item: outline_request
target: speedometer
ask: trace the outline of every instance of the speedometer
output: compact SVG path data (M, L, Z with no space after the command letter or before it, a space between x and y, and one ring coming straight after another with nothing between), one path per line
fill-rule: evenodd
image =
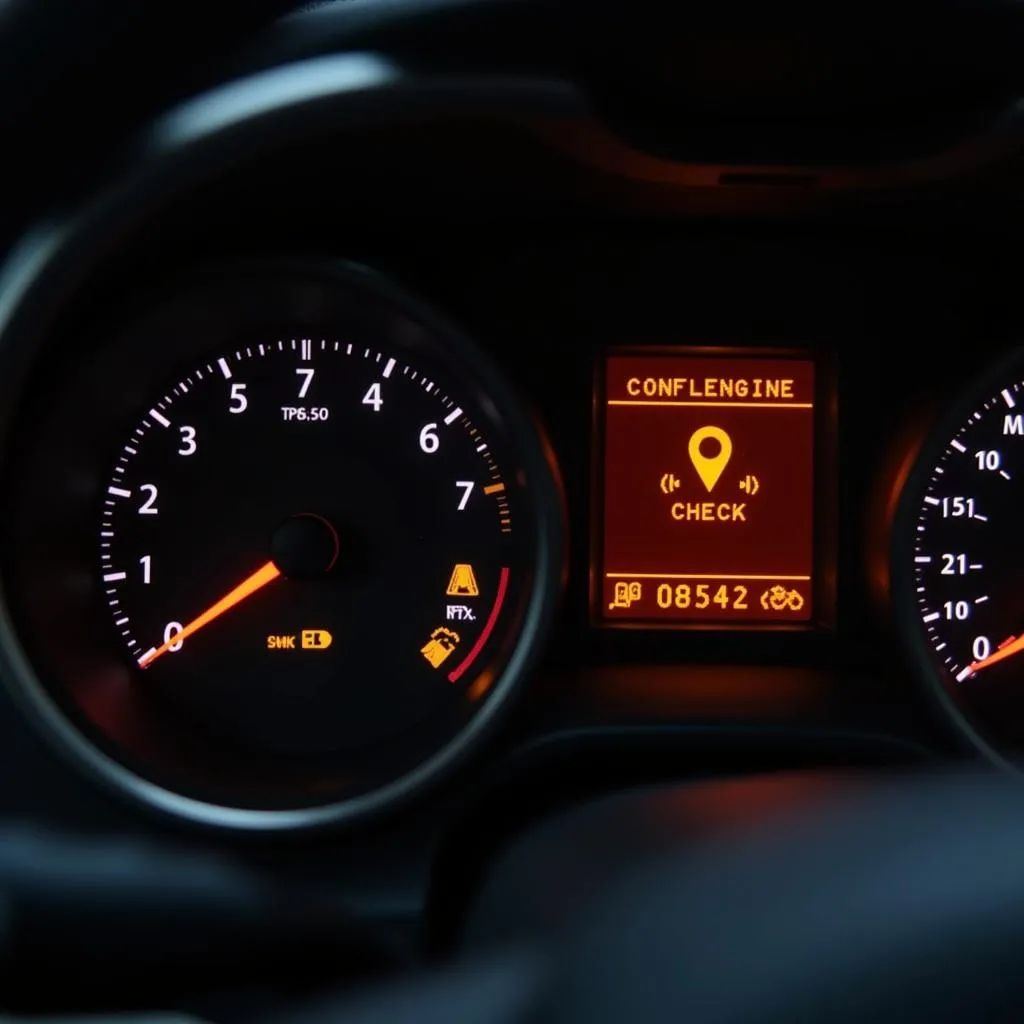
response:
M119 328L99 323L85 343L76 329L63 350L23 408L5 491L4 586L17 637L9 643L12 672L34 710L68 749L123 789L177 813L222 824L278 827L349 818L387 805L437 776L469 748L521 680L551 618L560 580L561 502L543 436L497 371L449 323L381 278L359 268L287 264L214 272L151 300Z
M1024 749L1024 604L1019 583L1024 577L1024 548L1018 540L1024 513L1024 365L1019 358L1000 367L964 395L923 446L905 487L895 527L893 558L893 592L919 662L945 702L981 747L1016 759Z

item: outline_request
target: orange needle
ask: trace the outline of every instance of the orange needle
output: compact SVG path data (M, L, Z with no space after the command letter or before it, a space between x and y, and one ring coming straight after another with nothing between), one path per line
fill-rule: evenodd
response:
M150 650L139 659L138 664L145 669L173 646L180 643L248 597L281 575L279 568L272 560L268 562L210 607L183 627L181 631L168 639L159 647Z
M1001 647L985 658L971 663L968 667L968 671L972 674L1019 653L1024 650L1024 634L1006 645Z

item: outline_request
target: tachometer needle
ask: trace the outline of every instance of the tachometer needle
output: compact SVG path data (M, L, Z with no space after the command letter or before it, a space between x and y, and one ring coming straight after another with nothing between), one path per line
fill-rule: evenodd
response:
M279 568L272 560L268 562L210 607L183 627L181 631L173 635L159 647L150 650L137 661L141 668L146 668L162 655L168 652L171 647L179 644L202 628L207 625L281 575Z
M968 666L968 671L972 674L1017 654L1024 650L1024 634L1002 645L985 658L975 661Z

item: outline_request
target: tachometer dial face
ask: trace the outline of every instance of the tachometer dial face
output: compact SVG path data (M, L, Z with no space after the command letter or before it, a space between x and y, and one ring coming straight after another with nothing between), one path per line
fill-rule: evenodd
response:
M81 325L54 344L57 354L24 405L4 489L3 584L23 656L10 659L10 674L62 745L121 789L192 819L248 827L289 827L352 818L410 795L466 754L521 681L553 614L561 578L561 502L553 467L538 427L491 364L447 322L385 281L361 268L269 263L214 272L152 300L118 329L97 325L90 343Z
M923 447L905 491L896 527L893 574L896 596L928 675L978 743L1014 758L1024 746L1024 548L1019 541L1020 522L1024 519L1024 377L1019 362L1001 369L969 392Z
M298 753L364 747L410 728L436 705L451 701L486 646L522 569L508 485L487 439L458 401L405 357L333 337L267 337L213 356L165 390L132 428L110 472L98 528L99 569L112 622L142 687L149 688L228 742Z

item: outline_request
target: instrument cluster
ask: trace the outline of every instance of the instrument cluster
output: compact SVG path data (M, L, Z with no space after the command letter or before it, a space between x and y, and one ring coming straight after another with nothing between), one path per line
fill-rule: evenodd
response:
M291 68L286 92L227 90L177 112L148 135L148 161L59 227L29 235L0 278L0 664L4 698L75 766L137 804L217 828L288 830L358 820L396 808L550 740L565 743L562 768L586 774L586 743L637 741L593 762L620 782L631 759L665 743L667 771L697 747L789 764L826 757L956 756L965 749L1013 765L1024 740L1024 706L1019 697L1024 618L1015 601L1024 464L1024 362L1012 257L966 226L937 239L909 220L749 223L726 219L699 223L634 192L614 197L556 169L549 121L533 136L488 122L501 159L493 165L463 121L432 126L430 148L413 128L391 126L397 68L362 59L334 78ZM378 125L348 146L310 131L320 116L333 126L351 91L381 90ZM451 90L416 90L417 102L451 105ZM515 92L505 103L552 102L544 90Z

